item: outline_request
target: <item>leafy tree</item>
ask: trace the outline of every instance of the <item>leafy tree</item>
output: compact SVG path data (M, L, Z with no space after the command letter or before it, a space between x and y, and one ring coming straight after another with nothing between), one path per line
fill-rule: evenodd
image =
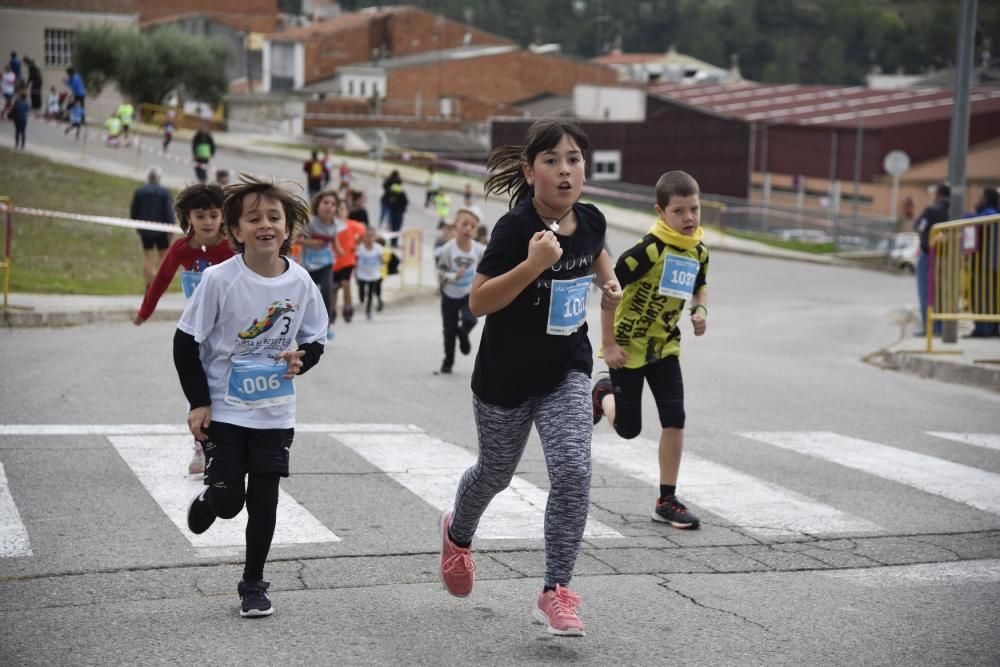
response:
M89 90L97 94L108 81L114 81L122 92L137 102L162 103L171 93L178 91L189 97L214 104L219 102L227 89L225 66L232 54L227 43L185 32L172 25L144 33L101 26L84 28L74 35L74 65L84 78Z

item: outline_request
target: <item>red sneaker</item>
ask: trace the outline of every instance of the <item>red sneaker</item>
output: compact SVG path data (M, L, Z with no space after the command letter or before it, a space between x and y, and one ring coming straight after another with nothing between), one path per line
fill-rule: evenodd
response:
M439 560L441 581L450 594L460 597L467 597L472 591L474 580L475 565L471 556L471 549L459 547L451 541L448 532L451 521L451 512L444 512L441 516L440 526L442 543L441 555Z
M541 593L536 607L533 612L533 617L536 622L546 625L548 633L564 636L585 636L584 625L575 610L582 605L582 598L568 589L557 584L555 590Z

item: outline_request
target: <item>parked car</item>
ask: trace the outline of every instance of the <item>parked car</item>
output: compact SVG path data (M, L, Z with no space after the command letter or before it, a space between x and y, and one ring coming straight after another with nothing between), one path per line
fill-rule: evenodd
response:
M920 252L919 239L919 234L912 232L901 232L893 235L890 240L889 259L891 266L897 270L914 273Z

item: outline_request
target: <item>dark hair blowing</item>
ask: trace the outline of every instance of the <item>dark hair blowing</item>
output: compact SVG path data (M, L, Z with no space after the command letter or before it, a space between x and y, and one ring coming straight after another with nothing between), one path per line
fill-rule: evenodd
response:
M309 222L309 210L302 198L272 180L252 176L241 172L239 176L239 181L225 188L225 199L222 210L226 233L235 252L242 253L246 247L237 240L234 232L239 226L239 221L243 213L244 199L248 194L256 197L255 203L259 203L261 198L268 197L281 203L284 212L287 236L280 249L280 254L287 255L291 248L293 236L305 230Z
M496 148L490 153L487 164L490 175L484 183L484 189L487 194L506 194L510 196L509 208L533 195L533 187L528 185L523 172L523 165L533 165L535 159L538 154L555 148L565 135L569 135L581 152L586 153L589 147L589 139L575 120L563 118L544 118L536 121L528 128L524 146L504 146Z
M185 233L190 234L192 230L188 217L191 211L198 209L207 209L216 208L221 210L223 206L225 195L221 187L214 184L202 184L198 183L184 188L177 196L174 207L179 226Z
M655 188L656 204L662 208L667 207L672 196L687 197L700 194L700 189L696 180L686 172L677 170L664 173L658 180Z

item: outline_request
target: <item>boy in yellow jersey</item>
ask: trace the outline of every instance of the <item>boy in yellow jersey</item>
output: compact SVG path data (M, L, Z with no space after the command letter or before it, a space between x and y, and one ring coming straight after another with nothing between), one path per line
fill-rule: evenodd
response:
M693 177L681 170L662 174L656 185L657 221L646 235L620 257L615 267L615 273L623 289L622 301L613 312L601 310L603 341L614 340L604 346L603 354L610 371L597 374L592 392L595 425L604 415L621 438L632 439L641 433L641 399L644 381L648 382L656 403L662 429L659 446L660 494L652 515L653 520L684 529L697 528L701 522L677 498L676 487L683 446L683 430L685 423L682 376L679 362L681 333L678 325L687 302L695 336L702 336L706 331L708 250L702 242L703 230L700 226L699 186Z

